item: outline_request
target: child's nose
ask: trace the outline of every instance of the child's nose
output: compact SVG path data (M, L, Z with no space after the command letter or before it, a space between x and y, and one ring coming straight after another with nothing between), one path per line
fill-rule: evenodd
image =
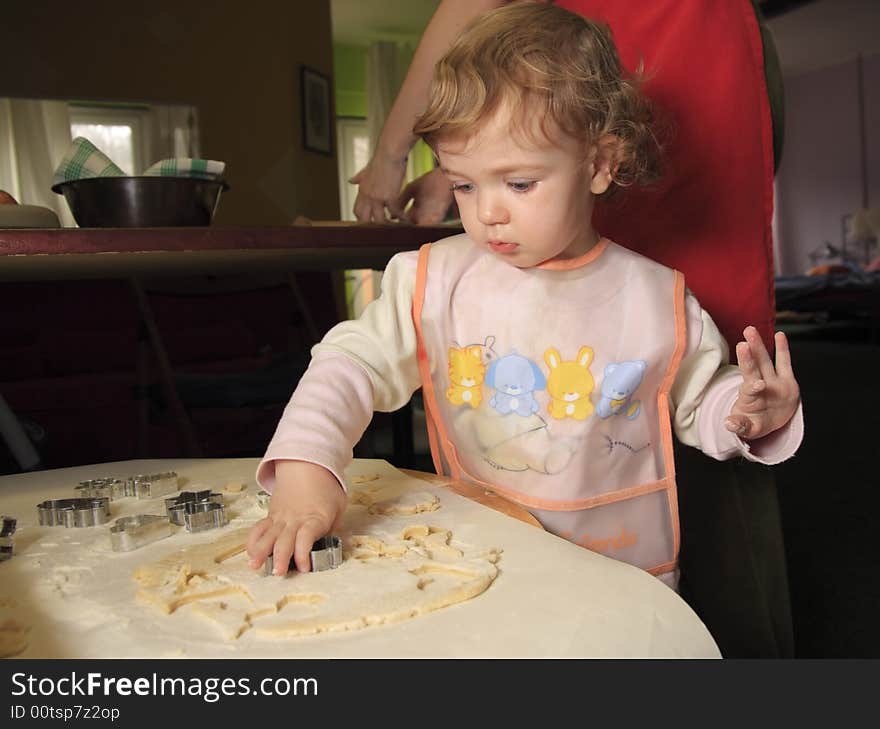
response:
M498 196L490 193L484 193L479 196L477 213L479 221L485 225L503 224L509 222L509 215L506 208L499 199Z

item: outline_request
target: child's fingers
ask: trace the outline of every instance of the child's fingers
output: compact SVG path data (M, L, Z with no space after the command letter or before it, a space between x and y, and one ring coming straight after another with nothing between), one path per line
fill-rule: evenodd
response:
M766 381L762 379L744 379L740 386L739 391L738 405L743 408L748 409L764 392L766 388Z
M268 518L263 518L253 526L248 535L246 542L246 551L252 560L255 556L254 551L257 543L268 528L272 525L272 521Z
M744 383L748 383L760 379L760 373L755 359L752 354L750 346L747 342L739 342L736 346L735 350L737 362L744 379Z
M747 326L743 333L745 337L762 378L767 379L771 378L775 373L773 363L762 339L755 326Z
M294 551L295 537L295 531L291 528L286 528L281 531L275 541L272 549L273 559L273 574L278 575L285 575L289 570L290 561Z
M299 572L309 572L311 569L311 560L310 556L312 547L315 541L316 541L326 534L326 530L317 519L307 519L300 526L296 534L294 554L295 563Z
M249 536L248 541L249 545L247 550L250 556L249 565L253 568L257 568L262 565L268 555L273 552L273 547L278 535L283 528L283 524L276 523L267 517L256 525Z
M734 433L740 437L747 437L751 431L752 427L752 423L747 417L739 415L729 415L725 421L725 426L727 430Z
M794 378L791 356L789 345L786 335L782 332L776 332L774 337L776 348L776 372L781 377Z

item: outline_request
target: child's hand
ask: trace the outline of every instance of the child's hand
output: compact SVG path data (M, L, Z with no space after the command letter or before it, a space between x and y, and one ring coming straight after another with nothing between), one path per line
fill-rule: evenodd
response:
M291 557L294 556L296 568L301 572L311 571L310 554L313 543L337 526L346 506L346 496L337 479L323 467L303 461L278 461L276 465L276 484L272 494L268 516L255 524L248 536L247 549L250 567L259 568L269 554L273 554L274 574L282 575L287 572Z
M767 350L756 329L750 325L743 332L746 341L738 343L736 347L737 362L743 375L743 381L737 398L725 423L728 430L745 439L758 439L784 426L796 412L800 400L799 389L792 370L790 352L786 336L781 332L775 333L776 355L775 368Z

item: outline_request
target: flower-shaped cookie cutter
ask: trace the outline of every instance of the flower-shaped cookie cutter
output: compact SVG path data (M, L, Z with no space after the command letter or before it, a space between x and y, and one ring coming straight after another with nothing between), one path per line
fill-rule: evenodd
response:
M205 500L207 501L194 501L186 502L184 509L184 526L188 532L194 533L221 527L226 524L225 508L223 504L215 501Z
M171 523L180 526L185 526L185 521L186 505L190 503L213 502L223 505L224 501L222 494L207 489L199 491L187 491L181 492L178 496L165 499L166 514Z

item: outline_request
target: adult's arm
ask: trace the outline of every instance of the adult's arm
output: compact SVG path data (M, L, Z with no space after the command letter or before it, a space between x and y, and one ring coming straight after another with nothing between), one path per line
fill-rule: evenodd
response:
M411 130L415 121L427 105L428 92L435 65L462 30L470 21L482 13L505 4L505 0L442 0L435 11L420 40L400 90L385 121L373 156L367 165L349 181L359 185L354 207L355 217L361 221L384 222L386 205L395 217L400 217L403 211L397 205L406 168L407 155L417 139Z

